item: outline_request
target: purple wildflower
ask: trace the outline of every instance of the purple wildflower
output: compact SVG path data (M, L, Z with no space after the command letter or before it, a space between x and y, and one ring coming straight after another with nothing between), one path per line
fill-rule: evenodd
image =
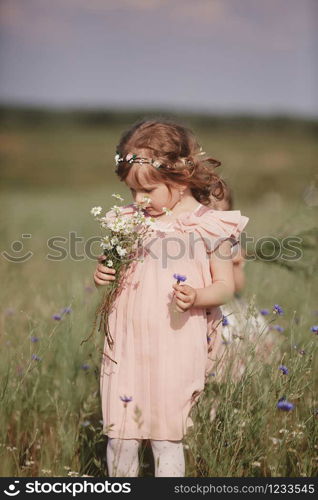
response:
M52 320L53 319L57 321L61 320L62 319L61 315L57 314L55 314L52 316Z
M68 307L64 308L61 312L61 314L70 314L72 310L71 307Z
M122 401L126 404L132 401L133 397L132 399L132 396L129 397L125 395L124 396L120 396L121 401Z
M81 365L81 369L85 371L89 370L90 369L90 365L84 363L84 364Z
M42 358L36 355L37 354L32 354L32 360L39 361L41 361Z
M277 324L278 325L274 325L270 327L270 329L275 330L279 332L284 332L285 329L283 329L285 328L281 326Z
M265 316L270 314L270 311L267 309L261 309L260 311L261 315Z
M318 325L315 325L311 327L311 331L316 334L318 334Z
M174 273L176 274L173 274L173 278L177 280L177 284L181 283L179 282L182 281L182 282L186 281L187 277L183 275L178 274Z
M283 315L284 313L284 312L281 306L277 304L275 304L273 308L273 312L274 314Z
M31 336L30 338L31 342L33 342L34 343L39 341L39 338L35 336Z
M222 315L222 325L224 326L228 326L230 324L228 318L226 316Z
M282 397L283 398L280 398L276 406L279 409L285 411L290 411L294 409L294 404L288 401L286 398Z
M288 368L284 365L280 365L279 367L279 371L280 369L284 375L287 375L289 372Z

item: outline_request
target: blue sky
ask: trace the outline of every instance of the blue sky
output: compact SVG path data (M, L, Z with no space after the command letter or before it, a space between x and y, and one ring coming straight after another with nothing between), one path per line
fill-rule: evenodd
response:
M128 109L138 107L154 107L172 110L194 110L218 113L229 112L318 116L317 81L317 24L318 2L313 0L50 0L1 0L0 99L1 103L20 103L62 107L66 106Z

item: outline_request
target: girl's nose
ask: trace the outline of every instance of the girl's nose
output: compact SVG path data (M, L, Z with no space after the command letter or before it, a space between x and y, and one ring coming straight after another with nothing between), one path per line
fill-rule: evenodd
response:
M137 193L136 196L136 200L134 200L138 203L144 202L143 201L146 196L145 194L139 193L141 194Z

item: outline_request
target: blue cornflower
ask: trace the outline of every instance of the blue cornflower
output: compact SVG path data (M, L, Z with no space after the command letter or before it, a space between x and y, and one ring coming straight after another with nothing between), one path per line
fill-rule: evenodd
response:
M228 318L226 316L222 315L222 325L224 326L228 326L230 324Z
M71 307L68 307L64 308L61 312L61 314L70 314L72 310L72 309Z
M85 371L89 370L90 369L90 365L84 363L84 364L81 365L81 369Z
M187 277L186 276L175 273L174 275L173 273L173 278L177 280L177 284L179 284L181 280L182 282L186 281Z
M39 341L39 338L35 336L31 336L30 338L31 342L33 342L34 343Z
M276 314L280 315L284 314L284 312L282 308L282 307L277 304L275 304L273 308L273 313Z
M53 319L58 321L62 319L61 315L57 314L55 314L52 316L52 320Z
M271 312L267 309L261 309L260 312L261 314L265 316L265 315L269 315L270 313Z
M288 368L284 365L280 365L279 367L279 371L280 369L284 375L287 375L289 372Z
M318 325L315 325L311 327L311 331L314 333L318 334Z
M285 328L279 325L274 325L270 327L272 328L270 329L273 329L279 332L284 332L285 329L283 329Z
M122 401L126 404L132 401L133 397L132 399L132 396L129 397L125 395L124 396L120 396L121 401Z
M32 354L32 360L39 361L41 361L42 358L36 355L37 354Z
M285 411L290 411L294 409L294 404L290 402L285 398L283 397L284 398L280 398L276 406L279 409Z

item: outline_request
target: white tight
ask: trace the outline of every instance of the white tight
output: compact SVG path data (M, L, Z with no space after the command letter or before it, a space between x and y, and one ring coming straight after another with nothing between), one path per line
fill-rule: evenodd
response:
M141 440L133 439L125 439L109 438L107 448L107 462L108 472L110 477L119 477L123 476L130 477L137 477L139 472L138 451ZM150 440L154 457L155 467L155 477L184 477L185 471L185 464L182 441L168 441Z

